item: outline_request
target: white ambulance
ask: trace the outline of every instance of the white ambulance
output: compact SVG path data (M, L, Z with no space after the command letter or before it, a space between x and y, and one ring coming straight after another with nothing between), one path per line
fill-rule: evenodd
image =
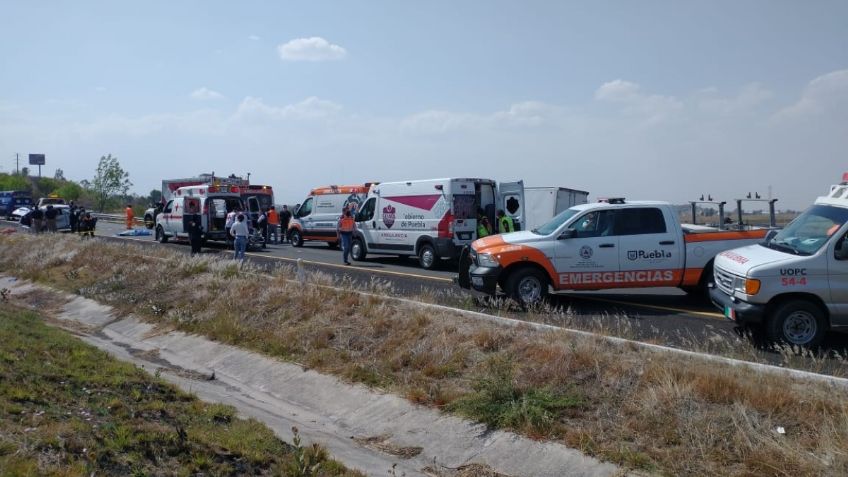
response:
M368 253L418 257L420 265L426 269L432 269L442 259L457 258L462 247L477 239L477 225L478 209L482 209L494 227L496 210L502 209L511 217L518 228L523 224L524 208L523 182L501 183L489 179L469 178L445 178L437 179L379 183L372 186L366 199L356 215L357 228L354 234L351 252L353 260L363 261Z
M340 240L337 231L338 221L345 207L357 208L364 200L372 183L339 186L335 185L313 188L302 204L295 210L287 232L293 246L301 247L305 241L323 241L333 248L338 246Z
M227 240L225 224L227 213L232 210L243 209L239 186L197 185L178 188L174 193L172 198L165 205L161 213L156 216L155 239L163 243L167 242L169 238L188 239L188 225L193 217L200 216L204 240Z
M772 232L766 240L759 244L727 251L718 255L714 264L715 287L710 293L713 303L721 309L727 318L742 324L762 324L770 340L806 347L814 347L820 344L828 330L848 332L848 174L844 174L842 183L832 187L828 195L817 199L813 205L779 232Z

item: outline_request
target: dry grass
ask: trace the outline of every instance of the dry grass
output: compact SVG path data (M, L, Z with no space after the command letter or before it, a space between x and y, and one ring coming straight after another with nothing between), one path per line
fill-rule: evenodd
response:
M400 394L417 403L448 409L537 438L559 441L600 458L633 468L673 475L848 475L848 402L845 391L734 367L650 352L631 346L615 346L597 338L578 338L564 333L535 331L529 327L506 328L448 312L439 313L377 297L365 297L351 291L331 291L311 283L333 283L327 275L311 275L307 284L291 283L292 270L280 269L268 276L225 260L202 258L96 241L82 242L60 237L11 236L0 239L0 271L84 295L166 326L197 333ZM391 293L382 283L373 282L372 291Z

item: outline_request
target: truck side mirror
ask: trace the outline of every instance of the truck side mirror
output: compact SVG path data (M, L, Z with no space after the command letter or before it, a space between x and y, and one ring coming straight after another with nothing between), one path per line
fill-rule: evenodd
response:
M778 230L773 229L768 231L764 238L763 243L767 243L773 239L778 233Z
M558 240L570 239L575 237L576 236L576 232L573 228L568 228L565 230L559 235Z

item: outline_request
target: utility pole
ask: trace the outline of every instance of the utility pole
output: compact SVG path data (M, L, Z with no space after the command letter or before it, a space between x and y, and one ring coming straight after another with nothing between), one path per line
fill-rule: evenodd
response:
M19 162L19 153L16 153L16 174L20 175Z

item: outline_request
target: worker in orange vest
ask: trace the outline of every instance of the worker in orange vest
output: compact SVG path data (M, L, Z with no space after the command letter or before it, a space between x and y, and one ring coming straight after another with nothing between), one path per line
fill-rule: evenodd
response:
M129 230L133 228L134 216L133 210L131 205L127 203L126 210L126 228Z
M344 265L351 265L348 259L350 252L353 232L355 227L355 221L349 209L345 208L343 214L339 220L338 227L338 231L340 236L342 247Z
M280 218L273 204L269 209L267 216L269 231L269 238L272 234L274 237L274 243L279 245L280 241L280 236L279 232Z

